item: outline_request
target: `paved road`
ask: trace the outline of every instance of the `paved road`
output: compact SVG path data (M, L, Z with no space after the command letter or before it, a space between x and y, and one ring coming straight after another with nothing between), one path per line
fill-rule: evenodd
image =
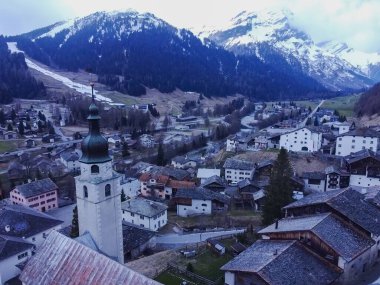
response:
M319 108L322 106L325 101L326 100L322 100L319 104L305 119L301 124L300 127L304 127L305 126L308 119L313 117L313 116L316 112L318 109Z
M61 227L65 227L71 225L72 221L73 214L73 210L76 205L77 204L73 204L60 208L59 208L52 210L47 213L48 214L59 220L64 221L64 222Z
M222 235L237 234L242 233L246 230L244 229L236 229L232 230L227 230L211 232L207 232L188 234L169 234L161 236L156 237L156 243L159 244L170 244L175 245L190 244L199 242L207 240L208 238L215 237L224 236Z

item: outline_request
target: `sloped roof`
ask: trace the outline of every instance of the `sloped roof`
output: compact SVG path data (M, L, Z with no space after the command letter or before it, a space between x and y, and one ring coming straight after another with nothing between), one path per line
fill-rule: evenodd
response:
M30 248L34 248L34 245L25 241L24 239L11 237L10 236L0 235L0 261L15 255L24 251Z
M78 153L74 151L75 152L64 152L60 154L60 156L63 160L68 161L78 161L79 159L79 155Z
M152 217L166 210L167 210L168 207L164 204L157 202L152 201L141 197L137 197L123 202L121 205L122 210L141 215L148 217Z
M215 175L212 176L206 179L202 185L204 187L206 187L214 183L215 183L223 187L227 186L227 184L225 180L219 176Z
M376 235L380 235L380 209L364 199L366 197L362 194L350 188L347 189L342 189L313 194L307 196L282 208L284 209L288 209L319 204L324 203L350 220L367 231Z
M57 284L64 285L74 284L89 285L101 285L105 284L114 285L119 285L123 284L130 285L158 285L159 283L144 276L132 270L85 246L80 243L65 236L53 230L34 256L29 261L20 275L20 280L26 285L30 285L34 284L45 285Z
M346 162L350 164L367 158L372 158L376 160L380 161L380 155L368 149L365 149L349 155L345 157Z
M303 178L306 179L314 179L325 180L326 178L326 174L322 172L318 172L316 171L314 172L304 172L302 175Z
M318 256L312 253L297 241L281 240L259 240L220 269L225 271L255 273L261 277L267 283L273 285L301 285L305 284L312 285L330 284L339 277L340 273L339 269L332 266Z
M152 239L155 235L155 232L152 231L145 228L138 227L135 225L124 222L123 223L123 238L124 252L128 252L146 243Z
M259 231L259 234L265 234L281 232L301 232L308 231L312 232L327 244L341 256L348 261L350 261L363 252L371 247L374 243L371 239L359 233L333 215L332 213L325 213L308 216L304 216L280 219L277 224L277 229L275 223Z
M9 205L7 206L3 206L0 210L0 234L15 237L23 237L27 238L29 237L45 231L63 223L63 221L58 220L47 215L27 207L15 205ZM4 228L9 225L11 229L8 233Z
M169 187L177 189L182 188L191 188L195 186L195 182L189 181L183 181L173 180L169 180L168 184L166 185Z
M16 186L16 189L26 198L46 193L58 189L57 185L49 178L45 178L45 179L34 181L33 182L20 185Z
M228 158L225 162L223 166L226 169L232 169L247 170L251 171L252 170L256 167L254 165L252 162L241 160L236 159Z
M213 191L206 188L200 187L196 188L179 189L175 196L175 198L181 198L199 200L215 200L220 202L227 203L229 202L229 197L223 194L216 192Z
M350 136L359 136L366 137L379 138L380 136L380 132L378 132L370 128L358 128L353 130L342 134L337 137Z

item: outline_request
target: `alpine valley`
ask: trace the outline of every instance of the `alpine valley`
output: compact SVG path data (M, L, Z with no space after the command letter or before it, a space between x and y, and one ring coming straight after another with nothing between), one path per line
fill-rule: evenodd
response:
M305 33L292 26L292 13L285 11L268 11L257 13L242 12L232 20L226 28L206 29L198 33L177 28L149 13L141 14L135 11L124 12L98 12L83 18L61 22L14 37L9 37L6 41L17 41L17 47L33 59L52 67L70 71L84 70L98 74L99 82L107 85L112 89L135 96L145 94L145 87L157 89L161 92L171 92L177 89L202 93L206 96L223 96L240 94L260 100L307 98L318 96L324 97L369 88L379 79L379 70L380 54L367 55L370 61L355 62L357 54L350 48L339 49L331 42L317 44Z

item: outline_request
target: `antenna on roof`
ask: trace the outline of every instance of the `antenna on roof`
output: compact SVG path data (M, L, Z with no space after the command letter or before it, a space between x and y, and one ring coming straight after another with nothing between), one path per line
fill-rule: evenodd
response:
M91 87L92 101L95 102L94 89L94 84L92 81L90 84Z

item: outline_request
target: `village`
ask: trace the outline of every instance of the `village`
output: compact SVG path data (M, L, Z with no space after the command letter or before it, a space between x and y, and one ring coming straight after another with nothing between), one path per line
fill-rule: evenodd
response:
M380 133L378 127L362 127L353 118L340 115L338 110L323 107L324 100L301 105L291 101L267 103L236 99L224 105L204 108L200 97L198 101L186 101L181 115L156 115L162 107L153 105L109 106L93 101L83 120L75 116L73 106L63 101L33 101L21 100L15 104L2 106L0 111L1 137L0 174L1 189L0 231L1 237L0 284L15 284L23 270L33 270L25 265L51 235L50 251L59 250L59 244L73 239L82 247L105 253L134 271L165 284L245 284L235 280L257 280L258 284L291 278L303 284L333 283L358 284L371 272L375 271L380 254L378 222L380 218L380 158L378 154ZM290 184L293 202L282 209L283 218L264 228L262 222L262 213L272 172L281 149L286 150L292 169ZM109 239L122 247L109 255L110 245L102 243L102 232L92 232L100 225L93 217L94 211L102 211L109 230L120 227L110 220L120 219L122 223L117 235ZM99 187L105 187L104 197L94 195ZM92 209L92 203L105 203L99 210ZM45 256L53 253L44 249ZM90 123L90 132L87 126L86 117ZM114 119L120 113L122 119ZM146 120L145 125L137 120ZM305 264L304 271L298 269Z

